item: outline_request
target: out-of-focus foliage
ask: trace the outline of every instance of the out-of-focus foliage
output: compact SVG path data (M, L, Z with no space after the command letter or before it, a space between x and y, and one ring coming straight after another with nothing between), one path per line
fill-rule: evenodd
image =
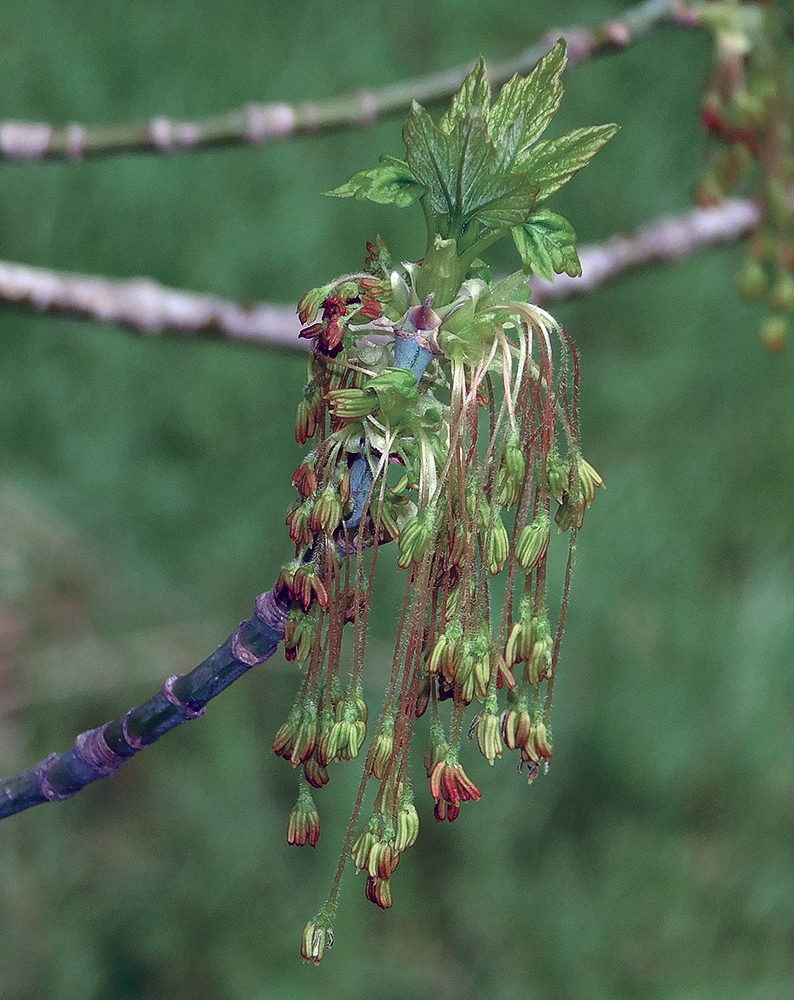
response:
M417 796L424 834L403 865L394 909L383 914L352 890L342 896L336 945L320 969L303 968L296 954L302 926L321 901L345 817L333 808L351 795L317 795L324 826L316 854L286 846L295 777L268 749L294 695L295 676L280 654L215 701L206 716L67 803L30 810L0 825L0 998L173 998L449 997L719 1000L790 997L794 983L794 798L791 789L794 630L792 358L769 358L755 342L756 317L731 291L738 246L641 276L557 312L582 352L582 430L586 451L608 485L581 541L557 690L554 767L531 787L503 766L489 775L486 795L441 836L424 792ZM10 774L150 695L166 675L190 668L228 634L291 551L284 522L298 453L292 418L306 368L298 356L211 343L142 341L103 327L4 313L0 347L0 767ZM572 17L572 5L444 2L287 6L199 0L189 6L92 1L4 3L0 118L96 122L215 113L252 100L309 99L510 52ZM296 300L304 290L359 264L366 240L380 231L399 256L421 253L421 222L370 204L324 199L320 195L384 152L400 153L399 121L343 136L188 156L3 167L0 256L33 264L157 280L243 299ZM699 89L710 61L705 37L666 31L624 53L572 71L558 132L588 121L619 121L622 134L550 206L571 219L583 243L688 206L704 143L698 129ZM373 605L371 638L393 636L398 580ZM575 17L595 21L628 6L589 1L575 6Z

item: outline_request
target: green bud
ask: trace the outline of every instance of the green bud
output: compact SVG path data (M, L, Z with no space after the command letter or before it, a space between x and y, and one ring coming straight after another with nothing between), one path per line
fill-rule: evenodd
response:
M760 333L762 342L767 349L772 353L778 353L784 349L788 334L788 323L785 317L779 314L769 315L762 325Z

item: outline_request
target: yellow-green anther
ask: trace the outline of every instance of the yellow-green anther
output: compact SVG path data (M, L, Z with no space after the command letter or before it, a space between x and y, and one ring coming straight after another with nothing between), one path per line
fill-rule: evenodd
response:
M502 569L509 555L509 540L507 532L498 513L494 519L488 542L487 556L489 573L496 576Z
M375 834L372 828L372 820L361 831L355 841L351 849L351 855L357 870L362 870L366 869L370 852L375 841Z
M534 521L523 528L516 542L516 560L523 571L528 572L536 566L547 550L550 536L550 520L545 510L540 512Z
M509 508L517 502L525 478L526 466L523 450L517 434L511 433L505 445L498 477L498 493L501 504Z
M324 530L330 535L340 523L342 515L342 501L337 490L329 485L322 492L314 503L309 523L312 531Z
M587 505L592 504L595 494L595 490L604 486L603 480L597 471L585 460L580 458L578 462L578 468L581 487L582 495Z
M370 753L372 772L378 780L382 780L394 749L393 736L393 718L390 722L387 718L382 730L373 744Z
M418 836L419 828L419 817L414 804L410 800L401 802L396 819L396 830L394 844L394 850L400 853L414 845Z
M558 503L562 503L564 493L568 490L569 476L569 467L567 463L563 461L556 452L552 452L548 455L547 462L547 478L550 493Z
M406 524L400 535L398 565L402 568L406 568L412 563L419 563L426 554L431 551L435 543L435 513L430 507L418 512L413 519Z
M479 718L476 729L477 743L480 751L492 766L495 759L502 756L503 749L500 731L500 722L499 715L486 708Z
M334 939L330 921L321 914L314 920L309 921L304 928L301 947L302 958L315 964L320 964L326 948L331 948Z
M329 390L327 396L332 414L340 419L351 420L363 418L377 409L379 404L377 395L372 389L354 388Z
M512 666L516 663L520 662L522 658L521 653L521 647L523 627L522 622L515 622L512 627L506 643L504 656L507 665Z
M543 616L533 620L534 634L534 640L531 650L526 658L526 678L534 687L544 677L551 664L554 642L548 617Z

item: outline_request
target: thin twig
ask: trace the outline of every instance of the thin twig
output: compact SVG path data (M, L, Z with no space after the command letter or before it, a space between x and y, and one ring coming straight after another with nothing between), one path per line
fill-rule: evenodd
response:
M213 336L232 341L303 350L308 343L297 339L300 326L293 306L262 303L246 306L203 294L168 288L150 279L117 280L30 267L0 261L0 303L39 312L78 317L119 325L145 335ZM751 201L731 200L718 207L692 210L680 215L656 220L629 235L616 235L603 244L580 247L583 277L558 276L554 284L532 279L533 300L542 303L588 294L632 270L652 264L672 262L719 244L733 242L750 232L759 222L759 207Z
M214 653L187 675L174 675L164 682L160 691L142 706L131 709L122 717L78 736L72 748L60 754L52 754L39 763L0 782L0 819L39 804L60 801L77 793L95 780L115 775L125 762L180 724L203 715L208 702L223 691L252 667L263 662L273 654L284 636L284 625L289 609L274 590L257 598L255 615L242 623Z
M38 161L58 159L76 162L88 157L124 155L132 153L175 153L245 144L258 145L270 140L371 125L382 117L407 111L413 98L426 104L446 99L457 90L471 67L466 66L373 90L364 90L332 99L297 103L252 103L223 115L191 121L179 121L160 116L141 123L101 126L77 124L61 125L15 121L0 122L0 161ZM620 17L590 28L577 26L564 30L554 30L513 59L488 64L488 76L495 85L501 84L516 72L526 74L562 35L568 40L569 66L587 59L624 48L664 23L688 25L676 0L646 0Z

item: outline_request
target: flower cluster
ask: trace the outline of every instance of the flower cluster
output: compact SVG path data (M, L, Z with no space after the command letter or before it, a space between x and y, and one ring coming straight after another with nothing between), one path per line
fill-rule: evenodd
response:
M306 293L297 309L311 346L307 384L298 408L296 440L312 445L292 478L299 496L286 521L296 554L282 569L277 587L290 608L285 630L285 655L304 670L297 703L273 740L273 750L300 771L298 800L289 821L289 843L316 845L321 825L310 790L324 787L338 762L366 759L347 841L329 901L304 932L303 956L316 963L332 940L331 925L345 859L366 875L366 897L384 909L392 905L391 876L419 833L409 750L419 720L426 712L430 722L424 762L437 821L455 821L463 804L482 798L459 760L469 705L482 705L467 733L491 765L507 749L518 753L532 780L551 755L550 710L575 539L601 479L581 454L577 413L578 363L571 341L553 317L530 302L527 281L530 271L578 273L571 224L537 205L577 171L615 131L613 126L577 131L550 143L536 142L558 105L566 50L560 42L529 76L508 82L494 106L480 63L437 126L416 105L406 128L407 162L386 158L383 166L358 175L333 193L426 206L428 245L422 262L395 264L382 240L368 246L366 268ZM362 688L370 597L380 547L389 542L406 580L389 682L368 743L370 716ZM569 538L564 591L554 619L546 596L552 520ZM514 237L525 267L496 282L478 253L507 233ZM378 784L371 816L358 825L369 782ZM444 158L424 155L433 144L445 150ZM439 173L444 162L456 177Z

